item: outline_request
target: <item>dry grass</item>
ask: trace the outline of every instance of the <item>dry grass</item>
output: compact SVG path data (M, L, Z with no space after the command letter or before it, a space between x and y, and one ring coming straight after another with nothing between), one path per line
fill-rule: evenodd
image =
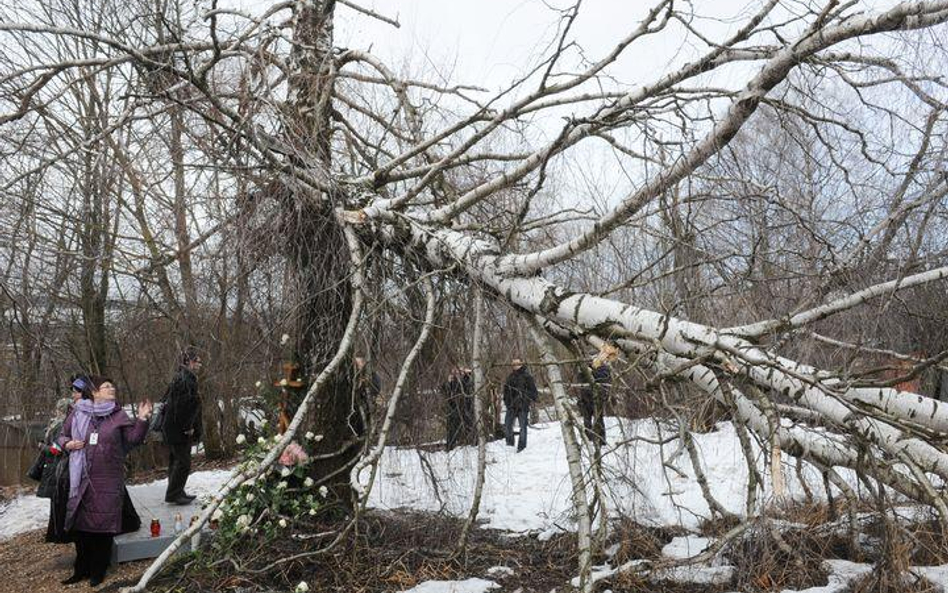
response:
M288 563L264 574L253 574L245 569L262 567L277 559L317 547L318 540L303 540L284 537L266 545L248 540L232 554L234 563L225 560L208 567L210 561L187 558L161 578L156 591L219 592L245 587L262 590L285 590L305 579L313 590L332 592L378 593L408 589L426 580L454 580L475 577L489 578L487 570L496 565L513 569L514 575L495 579L504 591L543 592L562 589L576 574L576 535L563 533L543 542L531 537L512 537L502 532L480 529L472 531L469 552L463 559L452 556L462 524L456 519L425 513L401 511L394 513L370 512L364 517L357 531L332 553ZM826 529L830 511L821 505L791 505L771 510L771 515L721 552L725 560L736 568L732 582L715 586L667 582L655 583L638 574L620 574L599 584L599 590L608 588L617 593L769 593L826 585L827 577L822 561L831 557L864 562L845 529ZM874 572L855 583L851 593L927 593L934 590L929 582L908 577L907 568L924 558L938 559L947 546L940 540L936 523L925 522L908 530L891 522L867 521L862 524L865 533L888 543L873 550ZM619 545L610 563L615 565L636 559L658 559L663 546L683 531L645 527L624 519L614 524L607 546ZM339 526L328 522L297 526L299 535L333 530ZM731 521L705 526L716 533L731 527ZM897 537L882 537L888 530L895 530ZM782 531L775 537L773 518ZM598 564L607 560L601 556L593 560Z
M83 593L93 591L101 593L115 593L121 585L134 582L151 561L139 561L112 566L108 572L105 583L94 590L85 582L67 587L60 584L61 580L70 576L75 555L73 545L51 544L44 542L45 528L21 534L0 542L0 593Z
M775 591L786 589L803 589L827 584L827 574L823 566L825 543L808 530L796 530L778 533L764 522L753 528L726 549L724 555L735 568L735 587L742 592L753 593Z
M879 559L870 573L853 583L851 593L940 593L942 589L929 581L909 572L913 565L921 564L920 559L943 557L946 545L944 540L936 541L940 536L940 530L936 522L928 522L905 527L892 520L877 522L876 528L881 531L883 545Z
M852 584L849 593L942 593L943 589L935 585L926 579L907 573L896 573L886 570L874 570Z
M487 570L494 566L507 566L515 573L500 580L506 588L546 592L560 587L574 575L577 561L575 534L561 534L545 542L529 537L510 537L498 531L478 529L472 531L468 555L464 558L452 557L463 523L455 519L429 514L400 511L396 513L371 512L361 521L358 530L330 554L316 556L285 564L262 575L235 569L231 562L220 562L209 568L207 560L182 562L161 578L157 590L174 589L191 593L228 590L238 586L280 590L291 589L298 581L305 580L313 591L368 593L408 589L426 580L452 580L476 577L487 578ZM262 567L279 558L301 553L314 544L284 536L263 548L250 542L231 554L236 565L244 569ZM339 525L307 525L306 532L326 531Z
M688 533L682 529L647 527L625 518L615 522L607 546L619 544L619 548L611 562L621 564L631 560L640 559L654 559L660 557L662 548L676 536ZM602 561L606 559L598 559Z

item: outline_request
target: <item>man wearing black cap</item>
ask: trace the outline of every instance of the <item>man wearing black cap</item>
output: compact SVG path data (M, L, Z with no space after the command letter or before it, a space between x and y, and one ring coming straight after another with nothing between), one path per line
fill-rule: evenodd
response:
M165 497L165 502L182 505L188 504L197 497L185 493L185 485L191 468L191 447L200 441L202 424L201 403L198 393L198 383L196 374L202 366L202 360L196 349L188 348L182 354L179 368L165 394L161 430L169 450L168 484Z

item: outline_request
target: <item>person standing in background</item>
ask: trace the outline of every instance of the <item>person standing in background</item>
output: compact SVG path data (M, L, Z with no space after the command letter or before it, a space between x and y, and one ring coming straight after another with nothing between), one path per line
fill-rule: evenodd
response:
M513 371L508 375L503 388L503 401L506 408L505 427L506 445L514 446L513 426L515 419L519 425L519 438L517 444L517 452L522 451L527 446L527 430L531 405L538 397L538 392L535 381L520 358L512 358Z
M185 488L191 467L191 446L201 441L202 418L197 375L204 363L195 348L188 348L181 354L180 365L165 394L160 428L169 452L168 483L164 501L172 504L185 505L191 503L196 497L186 493Z
M68 480L63 480L64 474L68 469L64 464L68 464L68 454L58 443L65 422L80 399L91 399L91 386L87 377L74 373L69 380L70 393L57 401L54 415L46 429L44 448L45 462L36 494L38 498L50 498L50 510L45 541L51 543L68 543L74 540L65 530L65 519L68 500Z
M473 382L470 370L455 365L450 372L449 379L442 387L445 403L446 449L450 451L459 443L467 445L476 439L474 428L473 399Z
M606 356L597 354L586 369L580 369L578 374L577 383L581 386L579 392L579 408L582 414L584 429L586 436L598 448L604 445L606 440L604 413L612 382L610 365Z

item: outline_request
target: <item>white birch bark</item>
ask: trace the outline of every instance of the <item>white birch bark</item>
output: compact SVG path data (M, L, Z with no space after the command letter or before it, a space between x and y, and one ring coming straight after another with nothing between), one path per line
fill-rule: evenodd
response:
M594 591L594 583L591 577L592 561L592 526L580 446L576 434L576 428L568 411L568 396L555 354L553 345L547 335L539 325L531 320L530 333L540 352L540 358L545 368L562 434L572 488L573 511L576 516L579 559L579 588L585 593Z
M458 555L463 555L466 551L469 534L476 520L479 510L485 478L486 462L486 437L483 419L484 407L483 403L487 395L483 344L484 318L484 303L483 292L480 287L476 287L474 294L475 317L472 356L473 360L475 428L477 435L477 465L475 483L470 510L462 529L457 551Z

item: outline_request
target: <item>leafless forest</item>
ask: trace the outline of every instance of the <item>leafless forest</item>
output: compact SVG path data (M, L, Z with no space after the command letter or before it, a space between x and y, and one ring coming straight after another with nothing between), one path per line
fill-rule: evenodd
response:
M429 61L388 63L371 52L371 39L349 48L333 42L336 20L365 20L399 36L397 15L346 0L294 0L240 4L180 0L25 0L0 8L0 303L4 418L44 419L71 372L82 369L113 375L126 401L160 396L182 346L196 343L208 359L202 384L207 455L232 456L244 408L264 407L256 381L272 384L289 349L299 356L309 387L287 432L262 462L244 466L202 516L208 518L230 489L261 473L296 435L313 429L325 435L312 476L357 517L368 496L357 475L372 470L386 444L420 444L440 438L443 420L432 394L454 363L474 367L481 452L499 414L496 393L515 353L529 361L545 390L542 402L560 418L569 464L577 532L574 570L582 590L594 590L590 568L604 541L598 447L579 429L569 387L577 363L612 347L620 351L609 415L674 418L686 436L727 418L780 463L812 465L847 498L838 470L856 470L871 506L909 499L929 508L943 535L948 531L948 407L948 184L948 0L869 2L754 0L728 16L701 13L711 6L674 0L614 5L628 28L602 52L584 48L573 35L587 7L582 1L549 8L547 27L536 32L538 57L499 93ZM370 402L354 384L351 358L363 353L382 378L382 394ZM623 79L621 64L645 57L658 43L678 50L643 79ZM748 495L747 517L729 535L766 513L767 502ZM463 548L478 510L475 502L459 544ZM747 492L769 478L754 471ZM153 577L164 557L143 576L139 590Z

